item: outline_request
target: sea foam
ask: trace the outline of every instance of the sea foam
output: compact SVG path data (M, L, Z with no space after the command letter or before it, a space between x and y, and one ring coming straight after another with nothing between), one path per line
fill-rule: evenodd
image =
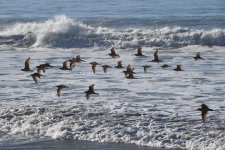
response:
M211 46L215 45L220 46L225 46L225 30L217 28L217 29L206 30L204 29L193 29L177 26L172 27L152 28L131 28L127 29L109 28L104 27L100 26L96 27L91 25L86 24L81 21L74 19L68 17L64 15L58 15L53 18L46 21L21 23L17 23L4 27L2 31L0 31L1 38L0 39L4 39L6 37L12 37L11 41L12 40L16 41L15 46L30 47L49 47L70 48L93 47L111 47L113 46L119 48L135 48L140 46L153 47L155 46L160 47L177 47L191 45L204 45ZM13 39L17 35L24 35L26 38L17 39Z

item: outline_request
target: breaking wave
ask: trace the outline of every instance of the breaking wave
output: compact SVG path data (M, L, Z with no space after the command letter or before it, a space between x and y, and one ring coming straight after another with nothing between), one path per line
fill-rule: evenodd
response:
M3 140L0 143L4 145L4 139L10 138L10 136L26 136L27 138L31 137L49 137L53 139L76 140L83 140L103 142L130 143L147 146L160 147L190 149L206 149L204 150L213 149L225 149L224 140L225 142L224 133L224 127L220 126L220 120L214 120L213 123L203 125L197 121L185 116L169 116L164 114L160 114L152 116L150 111L147 114L130 111L121 113L114 110L99 108L88 108L85 106L76 106L71 108L63 109L31 108L33 107L2 109L0 112L1 127L0 132L3 136Z
M109 47L113 46L119 48L135 48L140 46L151 47L177 47L184 46L188 45L225 46L225 29L220 29L218 28L209 30L201 29L194 29L186 28L178 26L171 27L153 28L155 29L147 28L135 28L123 29L104 27L99 26L99 27L88 25L82 22L68 17L64 15L60 15L53 18L43 22L16 23L12 25L8 25L0 28L0 44L4 44L11 45L19 47L47 47L72 48L95 47Z

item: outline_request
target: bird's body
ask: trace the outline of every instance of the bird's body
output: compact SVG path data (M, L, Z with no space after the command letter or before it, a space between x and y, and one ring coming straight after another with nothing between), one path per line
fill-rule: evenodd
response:
M89 63L92 65L92 70L95 75L96 70L96 66L99 65L100 65L100 64L94 61L94 62Z
M56 86L57 88L57 96L60 97L62 89L65 88L66 88L68 87L63 84L58 85Z
M164 64L161 66L164 70L164 68L171 67L169 65L165 64Z
M144 72L147 73L147 69L151 67L152 66L147 65L143 65L145 66L141 66L144 68Z
M211 109L209 109L209 108L206 104L202 104L200 109L199 107L197 110L201 111L202 121L205 122L206 122L207 118L208 111L215 111Z
M158 51L157 49L154 53L154 60L153 58L152 62L157 62L157 63L161 62L161 59L160 61L158 55Z
M128 73L127 74L126 78L129 79L138 79L134 77L134 72L130 72Z
M59 69L64 70L71 70L70 67L70 62L67 60L63 62L63 66Z
M183 71L185 70L181 69L181 65L176 65L178 66L174 69L172 70L177 71Z
M123 71L126 77L127 76L130 74L137 74L134 72L134 68L132 68L130 64L127 66L127 70Z
M99 95L99 93L94 92L94 84L92 84L91 86L90 84L88 91L85 91L87 100L90 98L91 94L95 94Z
M138 56L146 56L142 54L142 48L140 47L136 50L138 51L137 54L134 55Z
M108 54L113 58L120 57L118 54L116 54L115 50L114 46L113 49L112 47L110 51L112 52Z
M196 61L200 59L204 59L203 60L205 59L200 56L200 52L198 52L195 57L193 57L195 60Z
M104 73L106 73L108 68L111 68L111 66L107 65L102 65Z
M118 65L114 67L116 68L124 68L122 65L122 61L118 61L117 64Z
M80 55L77 55L75 59L76 62L81 62L85 60L81 59Z
M36 84L37 84L37 78L41 78L39 77L44 76L38 73L34 73L29 76L33 76L32 77Z

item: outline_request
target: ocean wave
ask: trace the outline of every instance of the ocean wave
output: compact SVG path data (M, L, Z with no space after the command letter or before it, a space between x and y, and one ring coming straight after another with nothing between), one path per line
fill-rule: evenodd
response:
M191 29L178 26L170 27L164 27L151 29L147 28L135 28L123 29L104 27L100 26L98 27L89 25L77 20L68 17L64 15L60 15L53 18L43 22L39 22L17 23L9 26L1 27L0 34L0 44L13 44L14 46L25 47L41 47L74 48L97 47L111 47L113 46L119 48L135 48L140 46L151 47L177 47L184 46L188 45L225 46L225 29L220 29L218 28L209 30L199 29Z
M118 112L102 108L81 106L70 107L72 108L59 109L27 107L19 108L5 108L0 110L0 131L3 138L7 139L7 137L12 135L22 137L26 136L28 138L45 138L49 137L53 139L74 140L80 140L104 142L127 143L131 143L139 145L158 147L190 149L210 149L225 149L224 140L225 142L224 133L224 127L220 126L220 120L214 120L215 123L205 124L203 125L195 120L191 120L190 118L183 116L170 116L163 114L154 114L154 115L135 112L134 111Z

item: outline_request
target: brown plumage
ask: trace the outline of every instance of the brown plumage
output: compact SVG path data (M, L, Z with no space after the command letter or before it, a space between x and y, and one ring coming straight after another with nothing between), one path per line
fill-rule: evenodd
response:
M131 72L127 72L126 78L129 79L138 79L134 77L134 72L130 71Z
M25 61L24 65L25 63L25 65L24 69L20 69L23 71L32 71L30 68L30 62L31 64L30 57Z
M176 65L178 66L174 69L172 70L179 71L185 71L182 69L181 68L182 65Z
M134 68L132 68L130 64L127 66L127 70L123 71L126 77L130 76L131 79L133 75L133 74L137 74L134 72Z
M73 61L71 62L70 63L70 68L71 72L73 69L74 67L75 69L76 63L77 62Z
M44 76L38 73L34 73L29 76L33 76L32 77L36 84L37 84L37 78L41 78L39 77Z
M70 62L67 60L63 62L63 66L59 69L64 70L71 70L70 67Z
M194 60L196 61L200 59L204 59L203 60L205 59L200 56L200 52L196 53L196 56L192 58L196 59Z
M95 75L96 70L96 66L99 65L100 65L100 64L94 61L94 62L89 63L92 65L92 70Z
M111 66L107 65L102 65L104 73L106 73L108 68L113 68Z
M158 55L158 51L157 49L154 53L154 60L153 58L152 62L157 62L157 63L161 62L161 59L160 61Z
M165 64L164 64L161 66L164 70L164 68L171 67L169 65Z
M116 68L124 68L122 65L122 61L118 61L117 64L118 65L114 67Z
M45 70L49 68L50 67L54 67L52 66L48 63L44 63L46 64L41 64L38 66L36 66L37 70L37 73L41 74L42 72L45 73Z
M110 51L112 52L108 54L113 58L120 57L118 54L116 54L115 50L114 46L113 49L112 47Z
M92 84L91 86L90 84L88 91L85 91L87 100L90 98L91 94L95 94L99 95L99 93L95 93L94 90L94 84Z
M77 63L78 62L80 62L85 60L81 59L80 55L77 55L75 59Z
M134 55L139 56L146 56L142 54L142 48L140 46L137 50L137 54Z
M68 87L62 84L56 86L57 88L57 96L60 97L62 89L65 88L66 88Z
M141 66L144 68L144 72L147 73L147 69L151 67L152 66L147 65L143 65L145 66Z
M206 122L207 118L208 111L215 111L211 109L209 109L209 108L206 104L202 104L200 109L199 107L197 110L201 111L202 121L205 122Z

